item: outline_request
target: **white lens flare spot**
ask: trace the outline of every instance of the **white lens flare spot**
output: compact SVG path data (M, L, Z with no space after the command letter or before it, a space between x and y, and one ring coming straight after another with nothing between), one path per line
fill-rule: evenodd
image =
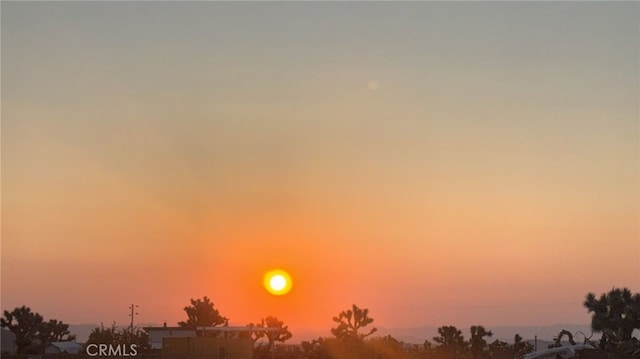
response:
M378 89L379 87L379 82L375 80L370 80L368 83L368 89L372 91L374 91Z

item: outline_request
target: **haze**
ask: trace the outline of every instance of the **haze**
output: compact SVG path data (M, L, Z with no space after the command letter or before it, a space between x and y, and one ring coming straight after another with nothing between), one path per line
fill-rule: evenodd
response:
M590 322L582 301L588 292L602 293L615 286L640 291L639 198L639 43L640 5L636 2L329 2L2 2L2 310L25 304L46 316L70 323L128 323L128 305L140 305L137 321L174 324L186 318L182 309L191 299L209 295L221 313L240 326L274 314L292 328L331 328L331 317L354 304L367 308L379 327L407 327L423 325L534 325ZM262 286L263 273L275 268L287 269L295 284L290 294L271 297Z

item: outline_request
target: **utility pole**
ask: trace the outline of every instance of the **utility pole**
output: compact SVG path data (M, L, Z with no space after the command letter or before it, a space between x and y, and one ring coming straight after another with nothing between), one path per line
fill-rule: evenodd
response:
M133 335L134 321L134 316L140 314L137 312L135 312L135 308L138 308L138 305L136 305L132 304L129 308L131 311L131 313L129 315L131 318L130 330Z

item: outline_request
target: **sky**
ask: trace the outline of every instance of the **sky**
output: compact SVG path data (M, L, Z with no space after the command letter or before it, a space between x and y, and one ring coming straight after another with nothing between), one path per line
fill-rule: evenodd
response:
M187 318L183 310L191 298L209 297L232 324L243 325L273 314L295 331L304 328L330 330L333 316L354 304L369 309L376 325L389 328L428 325L534 325L590 322L582 302L588 292L602 293L619 286L640 292L640 3L631 2L1 2L1 108L2 184L1 309L26 305L45 316L69 323L129 323L128 306L138 304L137 323L176 323ZM262 274L276 267L290 272L293 282L291 293L276 298L262 287Z

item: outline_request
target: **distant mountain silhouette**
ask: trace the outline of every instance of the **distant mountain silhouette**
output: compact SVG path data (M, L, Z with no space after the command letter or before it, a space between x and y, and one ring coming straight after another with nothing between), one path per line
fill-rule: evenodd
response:
M97 327L100 327L100 324L80 324L76 325L72 324L69 324L69 329L70 333L76 335L76 341L79 343L85 343L87 340L92 330Z
M565 329L574 334L576 342L582 342L585 338L581 335L576 333L581 332L589 336L591 332L589 324L553 324L555 325L537 326L486 326L486 328L492 331L493 335L489 340L490 342L497 339L507 342L512 342L516 333L533 344L536 335L538 339L538 349L545 349L552 343L553 339L561 330ZM427 325L425 326L402 328L387 328L378 326L378 332L373 336L383 336L390 335L407 343L417 344L421 344L428 340L433 343L433 337L437 335L437 328L441 326L431 326ZM326 337L331 336L330 329L322 330L295 328L291 328L293 336L289 343L298 343L304 340L310 341L321 336ZM469 327L458 326L458 329L462 330L466 340L469 336ZM600 339L600 334L594 334L592 339Z
M538 341L538 349L544 349L551 343L553 339L561 330L565 329L574 334L576 342L582 342L584 337L577 332L582 332L588 336L591 335L590 324L553 324L555 325L537 326L485 326L494 333L489 342L498 339L507 342L512 342L516 333L533 344L533 340L537 335ZM433 337L437 335L437 328L440 326L417 326L419 327L399 328L389 328L379 327L376 336L383 336L390 335L398 339L408 343L421 344L426 340L433 342ZM317 338L321 336L326 337L331 336L330 329L291 328L294 337L286 343L295 344L305 340L309 341ZM72 334L76 334L78 342L83 343L88 339L89 335L93 329L100 326L100 324L82 324L76 325L70 324L69 329ZM468 339L469 335L469 328L460 326L456 326L463 331L464 336ZM137 325L138 327L149 326L160 326L163 324L151 323ZM591 339L597 339L601 336L595 333Z
M553 324L555 325L537 326L484 326L493 332L493 336L489 338L489 342L497 339L507 342L513 342L515 334L519 334L523 339L533 341L537 335L538 340L538 348L540 349L542 344L544 349L563 328L574 334L576 341L583 342L584 336L575 333L581 332L589 336L591 335L590 324ZM420 326L422 327L400 328L379 328L378 333L381 336L391 335L400 340L410 343L421 344L427 339L433 343L433 337L438 335L437 330L438 326ZM460 326L456 326L461 330L467 340L469 336L469 328ZM591 339L599 338L601 336L595 333Z

